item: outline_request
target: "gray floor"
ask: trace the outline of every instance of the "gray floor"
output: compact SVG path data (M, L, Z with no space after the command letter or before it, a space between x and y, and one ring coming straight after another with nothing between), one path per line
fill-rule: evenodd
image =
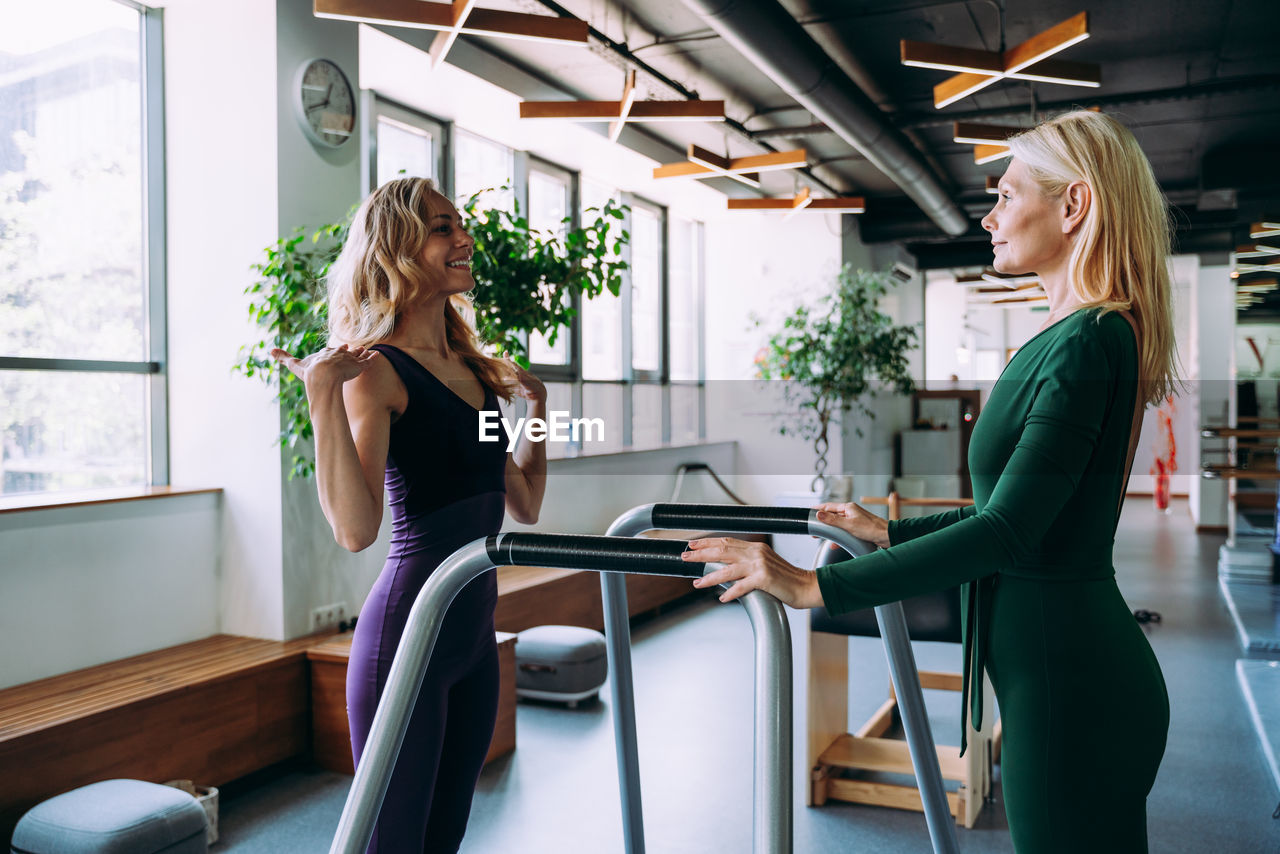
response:
M1149 632L1171 694L1172 718L1168 749L1149 806L1151 852L1190 853L1280 852L1280 822L1271 817L1280 797L1269 777L1236 678L1234 661L1241 656L1238 638L1217 586L1216 565L1220 536L1196 536L1182 501L1171 515L1155 514L1148 500L1133 499L1126 508L1115 548L1121 586L1132 607L1159 611L1164 619ZM679 608L636 628L634 650L647 848L651 853L751 851L751 631L741 608L706 601ZM517 713L517 751L485 769L477 792L464 853L620 852L620 824L609 709L600 702L575 710L523 702ZM230 790L222 806L221 839L213 851L282 854L327 850L351 778L326 772L291 771L250 789ZM838 804L810 810L796 791L795 851L924 852L930 848L920 813ZM852 639L851 716L860 721L884 700L885 662L876 639ZM1011 852L1002 808L998 782L976 828L959 832L963 852ZM926 692L936 740L951 744L958 740L958 695ZM919 644L915 652L922 667L956 669L959 657L953 645ZM1106 726L1105 709L1086 726Z

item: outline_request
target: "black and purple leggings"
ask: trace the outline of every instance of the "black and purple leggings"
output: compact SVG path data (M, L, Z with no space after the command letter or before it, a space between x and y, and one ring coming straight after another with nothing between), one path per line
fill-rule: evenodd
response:
M497 593L493 570L470 582L457 596L444 619L369 846L369 854L406 854L410 852L456 852L463 838L474 790L491 740L497 713L499 678L493 616ZM460 546L495 529L494 513L501 524L503 493L491 492L450 504L395 532L389 556L362 609L353 638L347 681L348 712L354 759L358 766L398 643L417 593L441 561Z

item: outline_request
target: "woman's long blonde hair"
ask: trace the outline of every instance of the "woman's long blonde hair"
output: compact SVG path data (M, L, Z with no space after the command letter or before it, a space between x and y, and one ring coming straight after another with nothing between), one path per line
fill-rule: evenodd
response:
M367 347L385 340L394 332L405 307L414 302L431 275L418 262L429 235L431 218L440 212L432 208L433 181L414 177L392 180L375 190L356 210L345 244L327 275L330 343ZM467 294L453 294L445 305L445 325L448 347L461 357L484 385L509 402L515 389L506 363L483 354L473 323L474 309Z
M1115 119L1097 112L1074 111L1045 122L1008 140L1012 155L1027 165L1032 177L1047 196L1059 196L1072 181L1083 181L1091 190L1092 202L1076 237L1069 260L1069 285L1081 303L1108 311L1129 310L1138 326L1140 396L1147 404L1157 404L1175 392L1178 384L1171 284L1168 263L1171 250L1170 226L1167 204L1146 157L1132 133Z

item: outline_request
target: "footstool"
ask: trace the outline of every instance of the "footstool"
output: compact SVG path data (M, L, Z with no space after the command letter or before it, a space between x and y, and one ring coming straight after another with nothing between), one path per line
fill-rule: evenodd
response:
M604 635L596 630L576 626L550 625L531 628L519 633L515 649L516 665L516 692L519 697L566 702L571 709L581 700L597 695L607 675L607 655Z
M176 788L137 780L116 779L95 783L55 796L31 808L17 823L11 842L11 854L174 854L203 854L207 852L205 811L195 798Z

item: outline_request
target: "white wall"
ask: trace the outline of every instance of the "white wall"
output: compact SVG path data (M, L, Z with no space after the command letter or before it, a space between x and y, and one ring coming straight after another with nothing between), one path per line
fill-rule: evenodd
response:
M87 506L0 513L0 552L3 556L3 594L0 598L0 623L10 651L0 659L0 688L208 636L218 631L218 495L202 494Z
M754 360L772 332L779 330L783 319L802 303L811 304L831 289L840 267L841 215L819 211L785 220L778 214L721 214L706 223L706 319L707 437L711 440L735 440L737 444L735 487L748 502L771 503L786 492L807 491L814 472L815 453L808 442L792 435L780 436L778 415L792 411L785 401L781 382L757 382ZM831 427L828 473L837 474L843 471L839 426ZM755 327L751 314L761 317L761 326Z
M276 22L273 8L251 0L212 5L194 0L173 0L165 8L166 134L168 221L168 315L171 482L185 486L219 486L225 490L220 529L220 629L230 633L283 638L282 616L279 451L272 443L279 428L279 413L266 386L229 373L241 346L258 339L258 330L249 321L244 287L253 279L249 268L276 239ZM211 82L211 69L218 69L216 87Z
M1191 391L1190 419L1193 427L1203 423L1229 423L1227 419L1234 420L1235 322L1234 291L1230 259L1224 256L1200 264L1191 284L1188 304L1193 307L1189 350L1187 356L1185 377ZM1200 441L1196 437L1188 446L1183 465L1189 470L1189 506L1196 524L1202 526L1228 526L1228 483L1220 480L1206 480L1194 475L1200 464Z

